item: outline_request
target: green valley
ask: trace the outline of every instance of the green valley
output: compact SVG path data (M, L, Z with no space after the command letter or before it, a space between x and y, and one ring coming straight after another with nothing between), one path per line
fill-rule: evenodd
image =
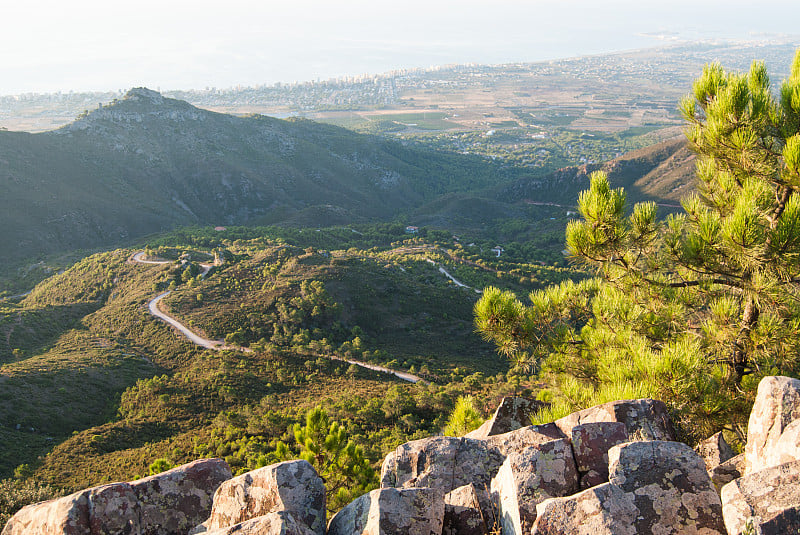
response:
M176 464L202 455L223 456L237 471L268 461L289 425L301 420L306 410L320 404L364 447L372 463L401 441L439 431L459 394L474 393L488 409L502 393L530 388L530 378L521 370L511 370L474 331L472 309L480 294L474 290L490 282L520 292L579 275L568 268L531 264L462 246L442 231L409 236L402 225L378 225L353 228L292 229L235 227L223 232L197 226L150 239L143 248L150 257L167 260L163 265L132 262L133 248L90 255L62 273L46 278L25 298L1 302L0 351L2 362L1 420L10 423L0 430L7 445L0 460L3 476L32 473L39 480L65 490L145 474L150 463L162 457ZM146 303L165 290L172 291L161 307L196 332L247 349L215 351L198 347L147 312ZM426 382L414 385L330 357L359 361L420 374ZM202 276L198 265L215 255L223 262Z

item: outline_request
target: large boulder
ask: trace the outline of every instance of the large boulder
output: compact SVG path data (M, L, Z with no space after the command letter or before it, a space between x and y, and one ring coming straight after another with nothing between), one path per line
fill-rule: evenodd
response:
M372 491L358 498L346 506L331 519L327 531L327 535L441 535L443 527L444 507L443 493L439 489L427 488L416 488L402 489L385 488Z
M745 449L747 464L746 474L752 473L780 463L781 454L775 449L782 434L791 423L800 417L800 380L779 376L764 377L759 384L755 401L749 418L747 442Z
M609 482L568 497L543 501L537 508L537 518L531 534L572 535L584 534L599 535L627 535L648 534L671 535L720 535L725 534L720 500L709 479L703 460L687 445L675 442L650 441L628 443L612 447L609 453Z
M28 534L33 535L82 535L93 534L184 535L194 525L206 518L211 510L212 496L221 483L232 476L226 461L219 459L204 459L175 468L163 473L129 483L114 483L86 489L65 497L24 507L10 519L3 531L4 535Z
M474 485L470 484L457 488L444 496L445 509L442 535L485 535L489 534L489 528L493 526L492 517L492 508L490 498L486 492L477 490Z
M704 460L708 471L713 469L732 458L736 455L731 447L724 438L722 432L719 432L700 442L695 449Z
M509 454L492 483L491 490L498 508L498 512L504 535L519 535L529 533L536 517L536 505L548 498L570 495L578 490L578 475L569 441L564 438L525 448L519 452Z
M478 488L488 488L492 476L496 473L503 461L503 457L491 451L484 440L439 436L409 442L399 446L384 459L381 472L381 488L411 488L428 487L438 489L444 494L464 485L473 484Z
M531 425L530 417L548 404L532 399L521 397L504 397L493 416L477 429L467 434L466 438L484 439L491 436L503 434Z
M638 535L635 525L639 512L630 497L618 486L606 483L568 497L548 499L537 505L537 517L531 533L537 535Z
M572 430L575 426L588 423L603 422L621 422L625 424L626 431L629 437L647 440L673 441L677 438L666 406L663 402L651 399L637 399L614 401L573 413L554 422L568 438L572 435Z
M223 459L204 459L171 469L162 473L131 482L130 485L140 504L140 535L160 535L185 534L193 527L207 518L211 511L214 494L221 484L232 477L231 470Z
M127 483L114 483L86 490L89 507L89 523L90 533L97 534L117 533L122 534L136 534L144 532L142 519L142 509L148 504L140 504L139 499L131 485Z
M232 526L261 516L283 511L291 512L294 518L310 528L313 533L324 535L326 514L324 483L311 465L305 460L294 460L275 464L246 473L229 480L221 485L214 496L213 503L208 519L195 529L193 533L209 532Z
M71 495L60 498L26 506L19 510L6 524L2 532L3 535L86 535L90 534L89 504L87 491L82 491Z
M598 485L608 481L608 452L611 447L626 442L628 438L625 426L622 422L595 422L582 424L573 427L571 440L575 461L580 477L580 487L584 489Z
M786 426L783 432L771 448L767 451L765 456L766 462L769 466L775 466L796 460L800 460L800 419L793 421Z
M205 532L205 535L314 535L315 533L306 525L296 519L292 513L285 511L280 511L257 517L240 523L230 527L223 528L209 532Z
M504 434L494 435L484 439L490 451L497 453L501 462L511 453L520 451L526 447L545 443L557 439L567 438L555 425L551 423L552 424L527 426Z
M609 449L609 482L623 490L639 511L635 524L636 533L682 534L709 533L725 533L720 499L707 473L703 459L691 448L683 443L661 441L630 442Z
M793 461L781 465L767 468L732 481L723 487L721 493L725 523L729 534L734 535L744 533L746 529L751 529L750 533L758 533L762 535L783 535L800 531L800 461Z

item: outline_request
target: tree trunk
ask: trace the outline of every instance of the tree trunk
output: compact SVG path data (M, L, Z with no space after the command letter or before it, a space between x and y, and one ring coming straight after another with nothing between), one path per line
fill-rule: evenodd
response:
M737 384L741 383L742 378L746 375L749 362L750 341L749 336L753 327L757 323L760 311L758 306L752 297L747 297L747 299L743 313L741 326L734 346L733 359L733 364L734 370L737 376Z

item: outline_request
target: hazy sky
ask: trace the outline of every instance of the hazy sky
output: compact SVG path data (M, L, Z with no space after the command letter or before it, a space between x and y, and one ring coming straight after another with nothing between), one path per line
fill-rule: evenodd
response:
M718 38L759 39L791 35L800 37L800 1L750 1L728 0L679 1L579 0L342 0L334 3L314 0L191 0L129 0L121 1L67 0L2 0L0 23L0 94L81 90L117 90L143 85L164 90L262 84L302 81L452 63L498 63L541 60L652 46L662 43L649 33L676 39Z

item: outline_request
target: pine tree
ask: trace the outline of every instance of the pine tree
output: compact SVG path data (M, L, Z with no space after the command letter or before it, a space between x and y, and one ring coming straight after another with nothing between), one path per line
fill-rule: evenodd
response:
M760 377L770 374L797 374L800 370L797 348L800 337L800 70L800 50L776 99L763 63L755 62L747 74L728 73L717 64L708 65L681 105L690 146L697 154L698 192L683 200L684 213L659 222L655 203L638 203L626 217L625 191L611 188L604 173L592 174L590 188L579 196L580 219L567 227L567 247L575 259L596 273L595 279L579 284L568 283L531 294L531 305L524 305L511 293L490 289L476 306L476 322L480 331L506 355L526 358L542 364L543 373L558 387L557 405L565 410L618 397L657 396L673 406L687 433L696 437L725 425L742 434L749 402Z
M349 440L346 431L336 421L331 421L326 411L319 406L307 412L305 426L296 423L290 430L299 451L296 455L289 446L282 442L277 443L276 456L283 459L300 458L309 462L325 482L328 511L335 512L358 496L371 490L377 486L377 475L364 454L363 449Z
M460 396L457 400L453 411L448 419L444 432L445 435L457 437L462 436L479 427L484 421L474 404L474 397L469 396Z

